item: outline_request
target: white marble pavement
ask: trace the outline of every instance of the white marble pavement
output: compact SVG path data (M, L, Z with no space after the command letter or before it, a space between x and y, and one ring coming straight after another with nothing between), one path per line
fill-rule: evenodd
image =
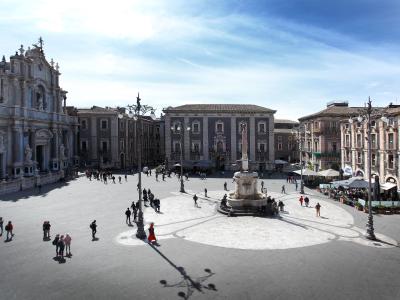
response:
M257 250L270 249L285 249L310 246L337 241L353 242L366 246L381 248L390 248L398 244L391 238L377 233L376 235L380 242L375 242L368 240L363 237L365 230L354 226L353 217L343 209L327 201L318 200L321 206L321 217L317 217L314 206L316 202L310 197L310 207L301 207L298 198L298 194L289 194L285 195L276 193L269 194L277 200L283 200L286 210L277 218L266 218L246 216L238 217L228 217L217 212L216 207L225 192L221 191L208 191L209 199L197 193L199 207L195 207L192 199L193 195L189 190L189 194L172 193L171 197L161 199L161 214L155 213L153 209L145 208L145 219L146 223L154 222L156 235L161 244L163 239L180 238L188 241L220 247ZM145 245L135 237L136 227L132 229L119 234L115 239L117 243L129 246Z

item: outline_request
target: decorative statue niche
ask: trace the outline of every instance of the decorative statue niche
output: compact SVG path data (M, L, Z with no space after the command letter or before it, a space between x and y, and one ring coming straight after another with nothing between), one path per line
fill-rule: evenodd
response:
M38 86L37 90L36 91L36 108L39 110L46 110L47 107L46 102L45 94L45 90L43 86Z

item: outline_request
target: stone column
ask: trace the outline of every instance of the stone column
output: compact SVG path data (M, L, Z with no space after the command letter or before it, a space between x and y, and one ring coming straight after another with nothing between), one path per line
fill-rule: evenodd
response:
M32 160L35 161L36 161L36 134L34 129L30 129L30 135L29 140L30 146L32 150Z
M22 153L23 153L22 149L23 145L22 132L22 128L18 127L13 127L13 163L22 163L23 161Z
M203 119L203 156L204 160L209 160L209 145L208 128L208 117L204 116Z
M167 116L166 114L165 119L165 146L164 144L165 150L165 155L168 161L168 164L171 160L171 121L170 116ZM166 167L168 167L167 165Z
M273 163L275 159L275 155L274 134L274 117L272 114L269 116L268 133L268 146L269 162L272 163ZM303 146L304 148L304 145Z
M256 134L255 121L255 117L253 116L251 117L250 118L250 128L249 147L249 160L255 162L255 149L256 147L255 142L256 144L255 138Z
M111 117L111 142L110 140L111 146L111 160L115 167L115 164L119 162L118 156L119 158L118 151L119 142L118 137L118 119L117 115Z
M237 136L236 131L237 133L236 122L236 117L231 117L231 147L230 145L231 151L231 161L232 163L236 163L237 157Z
M98 149L99 151L98 143L97 138L98 140L97 134L98 130L97 129L97 118L93 116L93 117L90 118L91 123L90 130L91 128L90 142L89 146L91 151L91 157L88 159L94 159L94 160L98 158Z
M78 128L77 126L73 126L73 147L74 151L73 156L77 156L78 154Z
M184 117L183 125L182 128L184 136L183 137L184 156L184 159L189 160L190 160L190 138L189 132L187 129L188 126L190 126L189 121L189 117Z
M21 107L26 107L26 83L25 81L21 81L20 83L21 95Z

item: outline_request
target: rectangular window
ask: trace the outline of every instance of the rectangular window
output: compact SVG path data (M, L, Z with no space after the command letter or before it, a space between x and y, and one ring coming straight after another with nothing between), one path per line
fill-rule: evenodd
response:
M390 149L394 149L394 135L393 133L389 133L388 136L388 148Z
M223 132L223 124L221 123L217 123L217 132Z
M357 134L356 137L356 143L357 147L362 147L362 141L361 134Z
M125 128L125 120L120 120L120 130L124 130Z
M345 136L345 145L346 147L350 147L350 136L351 135L347 134Z
M266 145L264 143L260 143L259 146L259 151L261 152L265 152L266 150Z
M289 141L288 144L288 150L292 150L293 146L291 141Z
M200 144L198 143L193 143L192 151L195 152L197 152L197 154L200 150Z
M371 163L374 168L376 165L376 154L372 153L374 154L371 154L371 159L372 157Z
M124 151L124 140L120 140L120 150Z
M371 134L371 148L375 149L377 148L376 139L376 134Z
M105 141L103 141L102 144L102 150L103 152L107 152L108 150L108 143Z
M179 142L175 142L174 145L174 151L180 153L180 143Z
M199 131L199 124L198 123L194 123L193 126L193 133L198 133Z
M81 141L81 151L86 152L87 150L87 142L85 141Z
M259 132L261 133L265 133L265 124L263 123L259 123Z
M282 143L278 143L278 150L282 150L283 148L283 144Z
M87 128L87 121L86 120L82 120L81 123L81 128L82 130L86 130Z
M336 153L337 151L337 146L336 142L332 142L332 152Z
M106 130L108 126L108 124L107 120L102 120L101 123L101 128L102 130Z
M361 152L357 152L357 163L360 164L362 163L362 156Z
M394 156L390 154L389 156L388 154L388 168L390 169L394 169Z

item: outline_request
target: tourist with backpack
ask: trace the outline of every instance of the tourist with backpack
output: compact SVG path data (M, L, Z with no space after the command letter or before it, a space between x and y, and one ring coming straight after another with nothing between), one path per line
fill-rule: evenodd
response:
M56 257L58 257L59 253L59 246L58 241L59 243L60 235L58 234L57 233L53 241L52 242L53 245L56 246Z
M12 240L13 235L14 237L13 230L13 226L11 221L8 221L7 225L5 227L6 233L7 231L6 241Z
M92 239L95 240L96 238L95 236L97 232L97 227L96 220L95 220L89 225L91 226L89 226L92 232Z

